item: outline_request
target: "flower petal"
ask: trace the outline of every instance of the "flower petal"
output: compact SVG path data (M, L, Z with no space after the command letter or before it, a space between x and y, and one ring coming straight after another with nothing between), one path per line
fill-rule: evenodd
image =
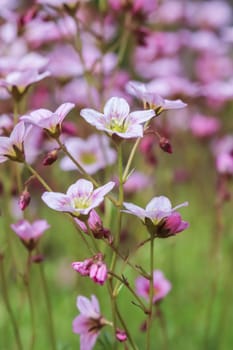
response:
M149 120L153 117L155 116L155 111L151 109L149 110L143 110L139 111L131 112L129 116L130 123L143 123Z
M67 196L71 198L78 197L87 197L91 195L93 191L93 185L90 181L83 179L79 179L76 183L70 186L67 191Z
M67 102L69 103L65 103L59 106L54 113L55 114L59 116L60 120L63 120L68 113L75 107L75 104L71 103Z
M142 220L144 221L146 215L146 211L142 208L138 206L131 203L125 202L123 203L124 207L128 210L124 211L124 212L134 215L138 217Z
M95 190L94 191L92 197L92 208L93 208L100 204L103 200L105 195L110 192L115 185L115 182L109 182L103 186L100 187Z
M83 296L78 296L77 301L77 306L81 314L89 318L98 319L100 316L99 311L98 313L99 308L98 306L98 310L96 310L96 304L98 304L98 300L97 299L93 299L89 300L89 299ZM94 300L94 305L92 301L92 300Z
M70 198L66 195L62 193L54 192L44 192L41 198L49 208L59 211L66 212L73 212L74 209L72 207L70 203Z
M163 196L158 196L160 197L155 197L150 201L146 207L146 211L155 211L157 210L161 212L166 212L170 213L172 209L171 203L169 199L167 197Z
M86 108L85 108L80 111L80 115L90 124L96 127L97 129L102 130L104 127L105 122L104 119L104 115L101 113L92 109Z
M114 97L113 97L109 99L105 105L104 109L104 113L105 117L109 120L114 119L112 118L117 119L122 122L129 114L130 110L129 104L127 102L124 98Z

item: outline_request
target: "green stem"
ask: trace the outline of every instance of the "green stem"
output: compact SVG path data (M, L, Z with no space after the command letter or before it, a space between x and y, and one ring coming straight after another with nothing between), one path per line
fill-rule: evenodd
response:
M153 310L153 305L154 287L153 273L154 267L154 239L153 235L151 235L150 250L150 281L149 300L149 310L147 322L147 333L146 346L146 350L150 350L150 340L152 322Z
M31 319L31 337L29 349L32 350L34 349L35 342L36 336L35 317L33 301L31 290L30 281L30 276L31 258L31 253L29 250L28 255L28 257L26 266L26 270L24 278L24 281L28 297L29 307Z
M118 249L120 238L121 231L122 211L122 207L124 198L123 183L123 168L122 149L122 144L118 145L118 174L119 188L118 201L118 205L117 210L118 208L117 221L117 231L114 243L114 244L117 250ZM116 252L114 252L111 264L111 266L110 270L115 271L115 267L117 259L117 255Z
M130 155L127 162L123 175L123 184L126 181L129 174L131 165L137 149L139 144L141 140L140 136L136 141L130 153ZM146 129L150 122L150 120L146 122L144 126L144 130Z
M128 282L113 272L109 271L108 272L109 274L118 280L128 289L138 302L140 305L140 306L144 312L145 313L147 313L147 309L141 300L135 292L130 286ZM116 294L116 290L114 290L113 293L114 297Z
M54 329L54 324L52 316L52 309L51 304L48 287L47 281L45 276L44 269L42 263L39 264L40 270L40 275L42 283L42 286L44 294L46 305L47 310L48 314L48 320L49 332L51 344L51 349L56 350L56 339Z
M38 180L43 186L47 191L52 192L52 189L51 188L46 182L39 174L38 172L27 163L25 163L25 165L28 169Z
M115 298L113 294L113 290L112 281L110 278L107 280L107 284L108 292L110 297L111 309L113 321L113 326L114 336L115 336L117 329L117 322L116 318L117 314L116 309L116 302ZM117 348L117 342L114 342L114 346L113 350L116 350Z
M14 333L17 346L18 350L23 350L23 348L20 336L19 329L17 322L15 317L9 300L7 287L4 269L3 263L4 265L3 259L4 259L2 255L0 258L0 274L1 282L2 294L5 305L10 318Z
M117 304L116 305L116 312L117 316L121 323L127 335L129 342L134 350L138 350L138 348L136 344L134 343L133 338L132 338L127 326L119 311Z

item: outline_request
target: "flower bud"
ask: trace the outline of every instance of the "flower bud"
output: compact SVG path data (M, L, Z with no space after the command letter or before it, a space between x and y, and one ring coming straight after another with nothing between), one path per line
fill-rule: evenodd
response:
M19 206L22 211L24 211L28 206L30 202L31 198L30 193L25 189L20 196L19 201Z
M57 155L58 151L59 150L55 149L51 151L44 157L46 158L44 158L42 163L45 167L46 166L53 164L57 159Z
M167 138L163 137L161 137L159 141L159 145L162 150L167 153L170 153L171 155L172 151L172 147L170 142Z
M116 333L115 335L117 340L121 342L125 342L127 339L127 335L125 331L120 329L118 329L117 328Z

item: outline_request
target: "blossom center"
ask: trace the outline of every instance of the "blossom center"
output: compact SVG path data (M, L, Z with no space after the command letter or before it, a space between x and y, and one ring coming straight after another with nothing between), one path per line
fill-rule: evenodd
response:
M97 160L95 155L91 152L83 152L81 155L80 159L83 164L89 165L95 163L96 161Z
M77 199L77 197L73 199L73 207L76 209L85 209L89 207L91 203L91 202L90 198L84 197L78 197Z
M112 117L109 127L112 131L119 132L123 133L127 131L128 126L125 120L123 122L118 120L119 119L113 118Z

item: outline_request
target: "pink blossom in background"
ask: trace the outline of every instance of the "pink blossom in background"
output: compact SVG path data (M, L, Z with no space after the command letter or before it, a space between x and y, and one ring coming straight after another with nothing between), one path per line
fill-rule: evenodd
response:
M128 339L127 335L125 331L120 329L116 329L116 335L115 333L116 338L119 342L123 342L127 340Z
M50 226L46 220L37 220L32 223L30 223L26 220L21 220L16 223L17 224L12 224L11 227L14 231L20 238L26 247L30 250L34 249L40 237L44 232L46 230L51 227Z
M210 53L206 53L197 58L195 64L195 70L197 78L203 83L207 83L227 78L232 75L233 71L233 67L231 58L225 55L221 54L222 55Z
M134 13L141 11L146 14L150 14L157 9L158 3L157 5L157 0L152 0L154 1L148 0L135 0L131 2L131 1L128 2L124 0L108 0L109 3L113 10L120 11L121 9L121 11L131 7L131 11Z
M151 177L148 176L143 173L138 171L134 171L127 179L123 186L126 194L133 194L139 191L145 190L147 188L152 185L153 182Z
M45 57L35 52L31 52L26 54L24 53L23 57L18 57L15 55L11 55L1 56L0 59L0 72L2 75L6 75L13 71L23 71L21 72L28 70L28 66L29 68L34 70L39 71L42 69L44 69L48 62L48 58Z
M104 113L101 113L95 110L87 108L81 110L80 115L90 124L94 126L99 130L105 131L111 136L115 134L119 137L129 139L127 138L143 137L143 127L141 124L151 119L156 113L152 110L146 110L131 112L130 114L130 107L125 99L116 97L112 97L112 98L108 100L104 107Z
M153 282L154 290L153 303L155 303L159 301L165 297L170 291L172 286L170 282L165 278L163 273L159 270L154 270L153 275ZM138 277L135 282L136 286L136 293L140 296L144 297L147 301L149 301L150 281L144 277Z
M208 137L213 135L220 130L220 121L216 117L212 117L199 114L195 114L191 119L190 124L190 129L194 136L202 138Z
M25 158L24 149L24 142L30 130L30 127L26 127L24 122L19 122L14 128L12 132L9 137L4 136L0 136L0 163L4 162L9 159L14 160L12 161L24 162Z
M175 100L173 101L164 99L156 93L149 89L151 88L147 86L148 85L135 81L131 81L127 84L126 88L129 93L147 103L154 108L160 112L164 110L173 109L179 109L183 108L187 106L188 105L180 100Z
M224 174L233 175L233 135L226 135L221 139L215 142L212 147L212 150L215 156L216 167L217 171L221 174Z
M75 216L88 215L91 210L99 205L104 200L104 196L110 192L115 185L115 182L109 182L105 185L98 188L94 190L93 184L91 182L84 179L79 179L78 181L69 187L66 194L55 192L43 192L42 199L48 207L57 211L66 212L70 213Z
M92 350L94 346L102 328L106 323L106 321L101 314L100 311L99 303L96 297L92 295L90 300L83 296L78 296L77 301L77 307L80 312L80 315L76 317L73 321L73 332L79 334L80 334L80 350Z
M50 110L44 109L39 109L32 112L28 115L24 115L19 119L21 120L38 127L44 129L50 133L48 134L55 135L60 134L61 130L61 124L64 119L70 111L70 110L74 108L75 105L71 103L65 103L61 105L54 111L56 112L51 112Z
M96 173L99 170L115 163L116 159L116 153L114 149L110 148L109 143L109 139L104 135L100 135L94 134L85 139L75 137L67 139L65 143L68 150L84 169L87 173L92 174ZM60 165L63 170L77 170L77 168L73 162L66 156L61 161Z
M72 262L72 268L83 276L88 276L96 283L100 285L103 285L107 279L108 275L108 270L106 265L103 261L103 255L100 253L92 257L93 258L86 259L83 261Z
M38 70L34 69L26 69L28 70L20 71L15 71L8 74L5 78L6 79L0 79L0 86L2 86L6 88L10 93L14 92L13 88L15 87L19 93L19 94L23 94L29 86L33 84L34 83L38 82L47 77L51 74L47 71L43 73L39 73Z

